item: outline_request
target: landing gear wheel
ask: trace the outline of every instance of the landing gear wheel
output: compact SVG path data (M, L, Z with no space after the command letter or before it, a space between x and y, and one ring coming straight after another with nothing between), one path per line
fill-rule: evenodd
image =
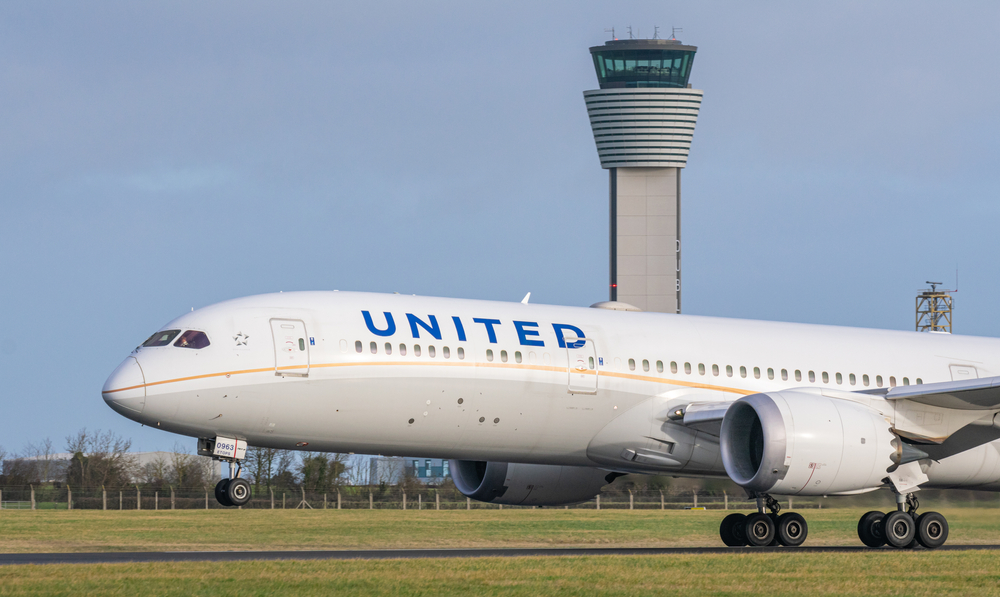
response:
M913 518L909 513L900 511L896 511L886 514L882 521L882 530L886 543L895 548L907 548L913 542L916 532L916 524Z
M917 528L916 535L917 540L923 547L931 549L939 547L945 543L947 539L949 531L948 524L944 516L936 512L926 512L918 517L916 523Z
M745 528L747 543L752 546L766 546L770 544L774 538L775 534L775 525L769 514L757 512L746 517Z
M248 503L251 498L251 489L250 485L245 479L239 478L235 478L230 481L226 490L228 500L232 506L242 506Z
M776 547L781 545L778 535L777 530L777 526L780 518L778 514L772 512L768 514L775 527L776 531L774 537L768 546L772 547Z
M215 497L219 504L223 506L230 507L234 505L230 501L227 489L231 479L222 479L217 484L215 488Z
M797 513L792 512L788 512L779 516L776 528L776 536L779 543L784 546L795 547L802 545L806 539L808 534L808 527L804 518Z
M745 533L745 526L746 518L745 514L736 513L728 515L724 518L720 525L720 535L725 545L731 547L744 547L747 543Z
M886 541L882 531L882 520L886 516L883 512L877 511L869 511L860 518L858 525L858 534L861 541L868 547L875 548L885 545Z

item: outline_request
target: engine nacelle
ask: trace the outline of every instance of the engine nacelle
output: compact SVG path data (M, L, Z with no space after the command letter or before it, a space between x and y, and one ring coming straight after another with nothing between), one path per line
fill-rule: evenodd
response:
M788 495L816 495L863 492L881 487L889 469L893 465L899 444L884 416L867 406L806 391L785 391L751 395L738 400L731 405L723 418L720 441L723 461L727 473L733 481L750 491Z
M453 481L460 492L470 498L489 503L512 505L555 506L583 502L595 496L603 486L609 483L609 473L596 468L459 460L451 460L450 467Z

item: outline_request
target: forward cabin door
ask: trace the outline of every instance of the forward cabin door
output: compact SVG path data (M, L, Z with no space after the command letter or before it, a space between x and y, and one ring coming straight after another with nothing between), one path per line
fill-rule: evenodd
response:
M583 338L577 339L567 338L566 342L568 358L568 392L574 394L596 394L598 386L598 374L596 350L593 340Z
M281 376L307 377L309 372L309 340L304 322L300 320L282 319L270 319L275 351L275 374Z

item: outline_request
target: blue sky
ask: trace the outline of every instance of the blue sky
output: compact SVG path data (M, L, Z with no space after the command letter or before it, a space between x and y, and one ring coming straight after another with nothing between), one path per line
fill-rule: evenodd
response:
M994 3L868 2L822 3L766 2L513 2L483 6L465 2L269 3L2 2L0 9L0 304L8 318L0 331L0 371L5 379L0 445L15 451L48 435L57 445L81 427L111 429L133 438L138 449L170 449L181 438L139 427L110 411L99 397L103 381L129 351L162 324L185 311L229 298L277 290L350 289L506 300L587 305L607 297L607 174L600 167L581 94L597 83L586 48L607 41L606 27L646 37L682 26L678 39L699 47L691 82L706 93L688 165L683 174L684 310L688 313L911 330L914 296L925 280L958 281L955 332L1000 336L993 297L1000 295L996 226L1000 218L1000 114L997 110L1000 6Z

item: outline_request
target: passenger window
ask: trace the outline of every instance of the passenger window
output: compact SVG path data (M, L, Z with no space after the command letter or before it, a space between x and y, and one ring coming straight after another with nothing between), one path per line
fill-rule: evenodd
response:
M515 354L515 362L518 363L522 363L522 355L520 351L516 351Z
M717 364L713 364L712 369L713 374L714 376L718 376L720 372L719 366Z
M203 332L192 330L188 330L183 333L174 344L175 347L179 347L196 349L200 349L209 346L210 342L206 334Z
M385 344L385 354L390 355L392 354L392 347L391 343L387 342Z
M841 373L837 372L836 375L836 383L839 385L843 383L843 378Z
M773 380L774 378L774 372L773 368L768 368L767 371L767 375L769 380Z
M377 348L378 350L377 343L373 341L370 344L370 352L373 354L377 354Z
M492 349L488 349L486 353L487 359L487 361L492 362L494 358L494 355Z
M413 348L414 356L418 356L417 357L421 356L421 349L420 345L415 344Z
M910 385L910 383L908 377L903 377L902 381L904 386L906 386Z
M890 388L891 387L895 387L896 385L896 380L894 376L890 376L889 381Z
M851 386L856 385L856 378L855 374L851 373L850 375L849 373L849 382Z
M500 357L501 357L501 361L505 363L508 361L508 356L506 351L505 350L501 350Z
M678 367L677 363L672 361L670 364L670 369L672 374L674 374L678 373Z
M802 380L802 375L800 370L795 370L794 375L796 383L797 382L801 382Z
M726 371L727 377L733 377L733 368L730 364L726 366Z
M829 383L829 376L828 372L824 371L822 373L822 380L825 384Z
M464 360L465 356L465 352L463 347L459 347L457 350L457 355L460 360Z
M406 345L401 343L399 346L399 354L404 357L407 353Z
M355 348L357 353L361 353L363 350L363 345L362 343L359 339L355 344Z
M918 385L922 385L923 383L923 382L921 378L916 378L916 384Z
M450 358L450 348L448 347L443 347L442 351L443 355L443 357L447 359Z
M685 362L684 365L684 370L685 374L691 374L692 370L691 365L689 362Z
M628 361L628 363L630 371L634 371L635 369L635 360L631 358Z
M781 378L784 382L788 380L788 373L786 369L782 369L781 372Z
M863 384L866 387L870 385L870 380L868 374L863 374L862 378Z
M810 383L815 383L816 379L816 376L814 372L810 370L808 373L808 378Z
M339 345L340 343L340 347L341 353L347 354L348 350L348 345L346 340L342 339L341 339Z
M155 333L142 344L143 347L156 347L168 345L180 332L180 330L167 330Z
M756 379L760 379L761 375L760 368L758 367L754 367L754 376Z
M661 361L657 361L656 364L656 369L658 373L663 373L664 369L663 362Z
M699 362L698 369L700 375L705 375L706 369L704 364L700 363Z
M644 359L642 363L643 367L643 371L648 372L649 370L649 361Z
M428 346L428 354L430 358L434 358L436 355L436 349L433 345L429 345L431 346Z
M741 378L746 378L747 376L747 371L745 366L741 366L740 368L740 372Z
M882 387L883 383L883 380L881 375L877 375L876 378L876 383L877 387Z

